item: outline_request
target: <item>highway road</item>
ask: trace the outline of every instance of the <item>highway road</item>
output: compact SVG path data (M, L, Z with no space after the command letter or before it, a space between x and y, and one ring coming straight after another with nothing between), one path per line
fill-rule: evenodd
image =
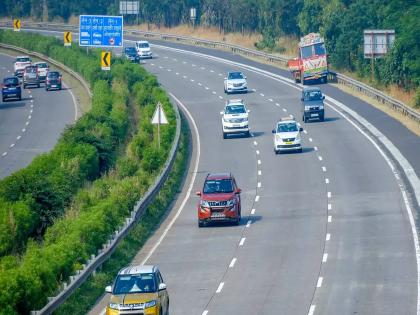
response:
M271 131L277 119L291 114L299 118L299 87L265 72L224 61L155 45L156 58L145 62L145 67L157 76L162 85L179 100L187 115L191 115L191 126L196 125L197 170L192 169L192 194L185 186L185 204L175 208L163 226L132 262L158 264L168 285L171 301L171 314L417 314L418 297L418 271L415 240L403 183L382 149L374 145L367 133L338 109L333 100L328 102L325 122L302 123L304 152L279 155L274 155ZM242 188L242 221L240 226L214 226L198 229L196 208L198 199L193 192L200 189L207 172L231 171ZM222 139L220 113L227 98L223 93L223 78L229 70L241 70L247 75L250 94L228 96L243 98L251 110L250 121L253 137ZM328 85L320 85L326 94L360 113L388 136L412 164L419 175L420 139L386 115L359 100ZM283 74L281 70L259 64L225 52L189 47L188 49L244 63L272 73ZM108 297L106 295L89 314L102 314ZM175 44L155 42L167 46ZM173 224L169 230L164 229L169 224Z
M34 157L42 153L50 151L56 143L58 138L66 126L74 122L75 118L75 105L69 89L65 88L61 91L52 91L46 92L43 83L39 89L35 87L23 90L22 97L22 101L16 101L12 100L0 103L0 178L4 178L13 172L28 165ZM13 66L14 58L0 53L0 71L1 79L6 76L13 74Z
M411 177L420 175L420 139L395 120L367 104L329 85L320 86L328 97L325 122L302 124L305 129L303 136L304 153L274 155L271 130L278 118L291 114L299 118L299 87L277 76L289 76L285 71L225 52L152 40L157 59L147 60L144 67L156 75L164 87L176 97L190 120L195 140L195 154L190 174L191 186L187 184L179 201L160 229L134 260L133 264L143 263L158 264L168 285L171 302L171 314L354 314L419 314L418 287L418 241L412 215L418 205L388 154L397 148L412 166ZM242 221L240 226L213 226L201 229L197 227L196 208L198 199L193 192L201 188L206 172L232 171L242 189ZM242 97L251 111L249 119L254 137L222 139L220 113L227 98L223 93L223 78L228 70L242 70L247 76L251 93L229 97ZM371 138L371 126L362 126L342 112L340 102L371 123L396 146L384 148ZM92 308L91 314L103 314L108 295ZM224 60L182 51L178 48L218 57Z

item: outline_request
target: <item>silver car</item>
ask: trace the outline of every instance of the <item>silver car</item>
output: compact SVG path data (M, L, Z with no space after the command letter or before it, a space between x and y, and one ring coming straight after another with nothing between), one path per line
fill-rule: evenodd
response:
M26 87L32 85L36 85L39 89L41 81L40 83L40 80L38 72L38 67L34 65L30 65L32 66L27 66L24 71L23 78L23 87L26 88Z
M224 84L224 92L228 94L230 93L239 92L247 93L247 85L246 76L245 76L240 72L228 72L227 77L225 77Z

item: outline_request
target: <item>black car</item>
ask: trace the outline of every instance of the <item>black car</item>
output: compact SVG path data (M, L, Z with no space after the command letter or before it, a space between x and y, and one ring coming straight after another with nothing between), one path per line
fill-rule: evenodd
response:
M19 80L19 78L15 76L8 76L10 77L6 77L3 79L2 90L2 101L4 102L8 99L12 99L10 98L21 100L21 86Z
M136 47L127 47L125 48L123 53L126 59L132 62L137 62L139 61L139 57L135 48Z
M302 91L301 103L301 107L302 117L303 122L306 122L311 119L318 119L323 122L324 118L324 102L325 97L321 91L318 87L305 87Z
M45 87L46 91L48 91L52 89L56 89L61 90L62 88L62 75L57 71L49 71L47 75L45 83Z

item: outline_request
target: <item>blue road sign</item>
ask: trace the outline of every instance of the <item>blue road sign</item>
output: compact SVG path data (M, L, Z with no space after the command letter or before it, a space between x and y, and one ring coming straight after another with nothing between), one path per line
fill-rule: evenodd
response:
M83 15L79 15L79 46L108 47L123 47L123 16L105 16Z

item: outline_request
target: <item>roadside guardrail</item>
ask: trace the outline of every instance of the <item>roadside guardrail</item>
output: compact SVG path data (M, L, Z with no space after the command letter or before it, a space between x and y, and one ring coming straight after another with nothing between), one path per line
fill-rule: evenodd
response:
M223 42L206 40L192 37L138 30L130 29L126 29L124 33L140 36L147 38L154 38L162 40L167 40L186 43L201 46L218 49L228 50L234 53L256 58L260 58L272 63L277 64L283 67L287 65L287 58L270 54L236 45L230 44ZM340 73L330 72L330 76L338 83L350 87L359 92L371 97L410 118L420 124L420 112L374 88ZM78 31L78 26L58 23L28 22L23 21L21 25L45 29ZM0 22L0 26L13 27L11 20L6 22Z

